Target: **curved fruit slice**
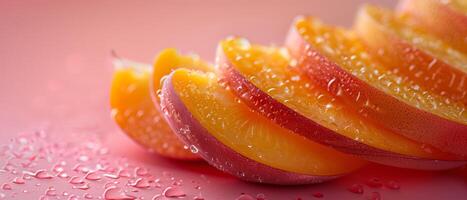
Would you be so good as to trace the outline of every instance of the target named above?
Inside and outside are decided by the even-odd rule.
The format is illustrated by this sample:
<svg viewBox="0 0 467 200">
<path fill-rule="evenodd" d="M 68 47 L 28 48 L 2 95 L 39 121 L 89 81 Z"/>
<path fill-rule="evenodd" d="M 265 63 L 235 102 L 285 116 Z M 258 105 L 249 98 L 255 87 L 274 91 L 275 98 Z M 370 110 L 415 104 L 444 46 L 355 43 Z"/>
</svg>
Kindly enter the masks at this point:
<svg viewBox="0 0 467 200">
<path fill-rule="evenodd" d="M 150 97 L 149 82 L 152 71 L 151 66 L 118 59 L 115 62 L 115 71 L 113 75 L 110 96 L 110 103 L 112 110 L 112 117 L 123 131 L 132 139 L 146 148 L 163 156 L 178 159 L 186 159 L 190 160 L 200 158 L 186 149 L 183 145 L 172 131 L 161 115 L 155 107 Z"/>
<path fill-rule="evenodd" d="M 359 10 L 355 25 L 355 30 L 375 58 L 379 60 L 385 67 L 395 73 L 405 76 L 409 79 L 402 82 L 413 81 L 423 89 L 428 90 L 439 95 L 447 97 L 453 100 L 467 105 L 467 56 L 451 48 L 438 39 L 431 37 L 425 33 L 409 25 L 406 16 L 397 16 L 391 11 L 371 6 L 365 6 Z"/>
<path fill-rule="evenodd" d="M 362 120 L 358 114 L 338 99 L 334 98 L 323 89 L 314 85 L 307 79 L 288 67 L 290 59 L 285 49 L 271 48 L 250 45 L 245 39 L 230 39 L 220 43 L 218 51 L 218 66 L 222 75 L 222 82 L 250 107 L 283 127 L 314 141 L 328 145 L 340 151 L 360 156 L 372 161 L 388 165 L 400 167 L 422 169 L 445 169 L 463 165 L 466 161 L 439 161 L 434 159 L 451 159 L 452 157 L 432 147 L 418 143 Z"/>
<path fill-rule="evenodd" d="M 166 117 L 174 131 L 187 143 L 191 144 L 191 148 L 212 165 L 221 170 L 248 181 L 278 184 L 293 184 L 314 183 L 328 180 L 352 171 L 360 167 L 364 162 L 352 156 L 346 155 L 308 140 L 287 130 L 280 127 L 251 110 L 244 104 L 235 98 L 233 94 L 221 86 L 213 73 L 204 74 L 183 69 L 177 69 L 164 81 L 161 98 L 161 105 Z"/>
<path fill-rule="evenodd" d="M 162 86 L 163 78 L 170 73 L 176 69 L 180 68 L 184 68 L 198 71 L 207 72 L 213 71 L 213 67 L 201 59 L 196 55 L 185 56 L 181 55 L 174 49 L 166 49 L 159 54 L 156 59 L 154 65 L 153 69 L 152 81 L 151 85 L 155 95 L 152 96 L 155 103 L 156 107 L 159 107 L 160 103 L 160 99 L 158 93 L 160 93 Z"/>
<path fill-rule="evenodd" d="M 462 156 L 467 156 L 467 114 L 465 105 L 454 102 L 448 98 L 436 95 L 424 90 L 418 85 L 403 81 L 404 77 L 392 73 L 372 60 L 370 56 L 364 51 L 364 46 L 353 34 L 342 29 L 326 26 L 312 18 L 299 18 L 295 23 L 288 36 L 287 45 L 300 70 L 319 85 L 338 98 L 346 102 L 347 106 L 356 109 L 363 117 L 415 141 L 426 144 L 430 144 L 441 150 Z"/>
<path fill-rule="evenodd" d="M 447 1 L 437 0 L 404 0 L 399 3 L 399 9 L 402 13 L 406 13 L 413 17 L 415 22 L 419 26 L 423 27 L 426 31 L 432 32 L 447 42 L 454 47 L 467 54 L 467 1 L 463 0 L 451 0 Z"/>
</svg>

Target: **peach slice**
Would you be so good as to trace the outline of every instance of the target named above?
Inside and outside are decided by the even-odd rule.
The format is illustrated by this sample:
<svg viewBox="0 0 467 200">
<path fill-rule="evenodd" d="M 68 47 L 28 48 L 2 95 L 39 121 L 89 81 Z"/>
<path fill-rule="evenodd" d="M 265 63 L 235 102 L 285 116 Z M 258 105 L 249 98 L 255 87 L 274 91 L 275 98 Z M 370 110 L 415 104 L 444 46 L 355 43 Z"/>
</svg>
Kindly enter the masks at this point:
<svg viewBox="0 0 467 200">
<path fill-rule="evenodd" d="M 404 77 L 403 82 L 412 81 L 424 89 L 439 95 L 447 97 L 453 100 L 467 105 L 467 56 L 453 49 L 438 39 L 432 37 L 410 25 L 406 15 L 397 16 L 391 11 L 384 9 L 371 6 L 364 6 L 359 10 L 355 24 L 355 29 L 360 38 L 365 44 L 369 48 L 369 52 L 382 63 L 384 67 L 391 71 Z"/>
<path fill-rule="evenodd" d="M 112 117 L 122 130 L 132 139 L 146 148 L 163 156 L 178 159 L 191 160 L 200 158 L 186 149 L 183 145 L 172 131 L 159 112 L 154 106 L 150 96 L 150 78 L 152 74 L 152 69 L 150 65 L 142 64 L 119 59 L 115 60 L 115 69 L 111 86 L 110 99 L 110 103 L 112 110 Z"/>
<path fill-rule="evenodd" d="M 185 69 L 177 69 L 164 81 L 161 97 L 161 106 L 165 116 L 172 128 L 185 142 L 190 144 L 190 149 L 196 152 L 208 162 L 218 169 L 248 181 L 286 185 L 293 184 L 316 183 L 335 178 L 361 167 L 365 162 L 354 157 L 347 155 L 313 142 L 282 128 L 256 113 L 252 111 L 229 91 L 222 87 L 214 73 L 204 73 L 196 72 Z"/>
<path fill-rule="evenodd" d="M 401 0 L 398 6 L 401 13 L 409 14 L 417 25 L 441 38 L 445 41 L 465 54 L 467 54 L 467 1 L 463 0 L 451 0 L 447 1 L 439 0 Z"/>
<path fill-rule="evenodd" d="M 424 169 L 446 169 L 464 165 L 466 161 L 453 161 L 454 157 L 428 145 L 423 145 L 363 120 L 352 108 L 339 99 L 335 98 L 324 89 L 315 84 L 289 66 L 290 58 L 285 49 L 263 47 L 252 45 L 245 39 L 229 39 L 220 43 L 218 50 L 217 65 L 222 76 L 222 83 L 233 92 L 252 109 L 260 113 L 281 126 L 309 139 L 329 146 L 346 153 L 357 155 L 372 161 L 388 165 L 407 168 Z"/>
<path fill-rule="evenodd" d="M 314 18 L 298 18 L 291 29 L 286 44 L 298 69 L 304 73 L 318 85 L 332 94 L 336 98 L 345 102 L 348 108 L 352 108 L 370 121 L 420 143 L 432 145 L 438 149 L 465 157 L 467 153 L 467 117 L 466 106 L 445 97 L 434 94 L 409 81 L 405 81 L 405 77 L 393 73 L 374 61 L 366 51 L 363 43 L 351 32 L 339 28 L 326 26 Z"/>
<path fill-rule="evenodd" d="M 193 70 L 200 71 L 208 72 L 214 70 L 212 66 L 198 57 L 197 55 L 193 55 L 185 56 L 181 55 L 174 49 L 166 49 L 159 54 L 156 58 L 153 68 L 152 81 L 152 89 L 153 93 L 152 97 L 156 107 L 159 107 L 160 103 L 159 95 L 156 95 L 161 92 L 162 86 L 163 78 L 174 70 L 180 68 L 185 68 Z"/>
</svg>

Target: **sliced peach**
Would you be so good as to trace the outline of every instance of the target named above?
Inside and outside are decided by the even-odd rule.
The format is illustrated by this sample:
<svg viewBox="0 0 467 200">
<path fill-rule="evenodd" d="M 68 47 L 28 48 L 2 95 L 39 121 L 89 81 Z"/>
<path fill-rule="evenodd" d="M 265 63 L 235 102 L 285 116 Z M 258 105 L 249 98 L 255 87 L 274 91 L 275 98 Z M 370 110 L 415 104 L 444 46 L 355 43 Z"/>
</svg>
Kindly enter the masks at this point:
<svg viewBox="0 0 467 200">
<path fill-rule="evenodd" d="M 174 131 L 196 152 L 214 167 L 248 181 L 278 184 L 291 184 L 314 183 L 335 178 L 359 168 L 364 162 L 352 156 L 347 155 L 313 142 L 282 128 L 258 114 L 252 111 L 229 91 L 221 87 L 215 74 L 211 73 L 205 74 L 184 69 L 177 69 L 164 82 L 161 97 L 161 105 L 166 117 Z"/>
<path fill-rule="evenodd" d="M 324 144 L 346 153 L 357 155 L 372 161 L 388 165 L 400 167 L 422 169 L 445 169 L 460 166 L 466 163 L 465 161 L 452 161 L 448 159 L 456 159 L 451 155 L 441 152 L 436 148 L 413 141 L 386 129 L 363 120 L 361 116 L 339 98 L 335 98 L 324 89 L 315 84 L 289 67 L 290 57 L 285 49 L 263 47 L 252 45 L 245 39 L 229 39 L 220 43 L 217 56 L 219 70 L 222 77 L 222 83 L 232 91 L 252 109 L 260 113 L 281 126 L 316 142 Z"/>
<path fill-rule="evenodd" d="M 465 54 L 467 54 L 467 1 L 463 0 L 409 0 L 401 0 L 398 7 L 401 13 L 409 14 L 416 24 L 429 32 L 431 32 L 445 41 Z"/>
<path fill-rule="evenodd" d="M 312 18 L 298 18 L 294 24 L 289 34 L 286 44 L 298 68 L 317 84 L 347 104 L 347 107 L 352 108 L 369 120 L 406 137 L 423 144 L 429 144 L 441 150 L 465 157 L 467 153 L 467 114 L 465 105 L 453 101 L 449 98 L 437 95 L 423 89 L 418 85 L 408 81 L 402 76 L 393 73 L 378 63 L 366 52 L 363 43 L 352 33 L 339 28 L 327 26 Z"/>
<path fill-rule="evenodd" d="M 159 95 L 156 94 L 162 90 L 162 82 L 163 77 L 169 74 L 174 70 L 180 68 L 185 68 L 194 70 L 198 71 L 202 71 L 206 72 L 213 71 L 213 67 L 206 62 L 201 59 L 196 55 L 191 55 L 187 56 L 181 55 L 174 49 L 166 49 L 157 56 L 153 66 L 152 83 L 153 99 L 155 103 L 156 107 L 158 107 L 160 103 Z"/>
<path fill-rule="evenodd" d="M 146 148 L 163 156 L 178 159 L 186 159 L 190 160 L 200 158 L 187 150 L 170 128 L 159 111 L 155 108 L 150 96 L 150 90 L 149 86 L 152 73 L 152 68 L 148 65 L 131 62 L 119 59 L 115 63 L 116 67 L 113 76 L 110 95 L 110 103 L 112 110 L 112 117 L 123 131 L 132 139 Z"/>
<path fill-rule="evenodd" d="M 384 9 L 371 6 L 364 6 L 359 10 L 355 24 L 355 29 L 360 38 L 365 44 L 369 48 L 369 52 L 382 63 L 384 67 L 396 74 L 400 75 L 405 78 L 402 82 L 412 81 L 418 85 L 423 89 L 467 105 L 467 56 L 453 49 L 437 38 L 434 38 L 410 25 L 406 15 L 397 16 L 391 11 Z"/>
</svg>

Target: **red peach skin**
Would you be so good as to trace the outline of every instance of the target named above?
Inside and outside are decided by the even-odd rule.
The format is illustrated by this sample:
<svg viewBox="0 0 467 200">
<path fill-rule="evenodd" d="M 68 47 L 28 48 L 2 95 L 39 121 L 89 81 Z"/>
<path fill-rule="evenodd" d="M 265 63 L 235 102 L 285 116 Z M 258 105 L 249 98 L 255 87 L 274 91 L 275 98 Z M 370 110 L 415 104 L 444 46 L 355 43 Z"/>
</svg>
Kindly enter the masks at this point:
<svg viewBox="0 0 467 200">
<path fill-rule="evenodd" d="M 406 137 L 422 143 L 430 144 L 437 148 L 457 155 L 464 156 L 467 154 L 467 125 L 455 122 L 438 116 L 409 105 L 382 91 L 368 84 L 345 70 L 312 47 L 293 26 L 290 31 L 287 38 L 286 43 L 292 57 L 298 61 L 299 68 L 319 85 L 327 89 L 329 81 L 334 80 L 334 84 L 341 86 L 343 92 L 340 96 L 336 95 L 337 91 L 333 91 L 335 96 L 339 96 L 351 106 L 357 109 L 363 108 L 369 119 L 379 123 L 393 131 L 401 134 Z M 366 107 L 364 101 L 356 101 L 355 99 L 363 100 L 367 99 L 376 104 L 380 111 Z"/>
<path fill-rule="evenodd" d="M 257 162 L 243 156 L 229 148 L 220 142 L 209 133 L 193 116 L 183 103 L 175 91 L 172 84 L 172 75 L 169 75 L 165 81 L 162 88 L 161 103 L 162 110 L 164 110 L 164 116 L 169 123 L 171 127 L 186 144 L 193 145 L 198 149 L 198 154 L 213 166 L 220 170 L 246 181 L 255 182 L 284 185 L 291 185 L 317 183 L 337 178 L 339 176 L 313 176 L 289 172 L 273 168 Z M 190 133 L 186 134 L 179 132 L 188 124 L 190 127 Z M 230 165 L 225 163 L 234 163 Z"/>
<path fill-rule="evenodd" d="M 329 146 L 339 151 L 355 155 L 373 162 L 396 167 L 417 169 L 430 170 L 442 170 L 454 168 L 465 165 L 467 162 L 458 160 L 437 160 L 414 157 L 379 149 L 360 142 L 339 134 L 313 121 L 298 113 L 279 102 L 257 87 L 235 69 L 220 48 L 217 54 L 218 65 L 220 69 L 222 80 L 225 81 L 238 97 L 244 101 L 248 106 L 282 126 L 313 141 Z M 250 94 L 248 96 L 240 95 L 246 93 Z"/>
</svg>

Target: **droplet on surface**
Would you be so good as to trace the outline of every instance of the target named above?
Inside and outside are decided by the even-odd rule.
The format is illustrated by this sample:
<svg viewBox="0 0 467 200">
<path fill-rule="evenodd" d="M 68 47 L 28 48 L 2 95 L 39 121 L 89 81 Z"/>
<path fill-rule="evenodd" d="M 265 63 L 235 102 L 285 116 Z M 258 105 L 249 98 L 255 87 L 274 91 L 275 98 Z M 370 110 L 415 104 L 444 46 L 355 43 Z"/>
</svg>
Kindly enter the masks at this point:
<svg viewBox="0 0 467 200">
<path fill-rule="evenodd" d="M 132 200 L 136 199 L 136 197 L 128 194 L 121 188 L 115 186 L 111 186 L 105 190 L 103 195 L 104 199 L 109 200 Z"/>
<path fill-rule="evenodd" d="M 185 192 L 181 190 L 181 189 L 177 187 L 172 187 L 170 186 L 168 187 L 164 190 L 162 194 L 166 197 L 182 197 L 186 196 Z"/>
<path fill-rule="evenodd" d="M 25 180 L 21 177 L 18 177 L 14 178 L 12 182 L 16 184 L 24 184 L 25 182 Z"/>
<path fill-rule="evenodd" d="M 98 171 L 91 171 L 89 172 L 88 172 L 84 178 L 88 180 L 97 181 L 95 180 L 100 180 L 101 178 L 101 176 L 96 172 Z"/>
<path fill-rule="evenodd" d="M 312 195 L 317 198 L 323 198 L 324 197 L 323 193 L 319 192 L 314 192 Z"/>
<path fill-rule="evenodd" d="M 41 170 L 37 170 L 33 176 L 38 179 L 50 179 L 54 177 L 48 172 L 46 171 L 48 170 L 42 169 Z"/>
<path fill-rule="evenodd" d="M 137 167 L 136 169 L 135 167 L 135 174 L 138 176 L 146 176 L 150 173 L 149 172 L 146 168 L 141 167 Z"/>
<path fill-rule="evenodd" d="M 84 183 L 84 180 L 81 178 L 76 176 L 72 176 L 74 177 L 70 178 L 69 183 L 74 184 L 80 184 Z"/>
<path fill-rule="evenodd" d="M 11 185 L 10 185 L 6 183 L 2 185 L 2 189 L 5 190 L 11 190 L 12 189 Z"/>
<path fill-rule="evenodd" d="M 366 198 L 369 200 L 381 200 L 381 196 L 379 192 L 373 192 Z"/>
<path fill-rule="evenodd" d="M 395 190 L 399 190 L 400 188 L 400 186 L 398 182 L 394 181 L 390 181 L 386 183 L 385 186 L 390 189 Z"/>
<path fill-rule="evenodd" d="M 150 183 L 149 180 L 142 178 L 138 178 L 137 180 L 132 183 L 129 184 L 129 185 L 134 187 L 137 188 L 148 188 L 150 187 Z"/>
<path fill-rule="evenodd" d="M 84 183 L 86 184 L 75 186 L 73 186 L 73 190 L 74 189 L 86 190 L 90 188 L 89 183 Z"/>
<path fill-rule="evenodd" d="M 247 194 L 241 194 L 240 196 L 235 199 L 236 200 L 254 200 L 256 199 L 251 196 Z"/>
<path fill-rule="evenodd" d="M 363 185 L 359 184 L 354 184 L 352 185 L 348 188 L 348 192 L 349 191 L 356 194 L 363 194 L 364 190 Z"/>
<path fill-rule="evenodd" d="M 57 196 L 57 193 L 55 188 L 54 187 L 50 187 L 45 191 L 45 195 L 48 196 Z"/>
<path fill-rule="evenodd" d="M 382 182 L 379 178 L 374 177 L 372 178 L 371 178 L 366 181 L 366 185 L 370 186 L 368 187 L 377 188 L 382 187 L 383 183 Z"/>
<path fill-rule="evenodd" d="M 262 193 L 260 193 L 256 195 L 256 200 L 266 200 L 266 196 Z"/>
</svg>

